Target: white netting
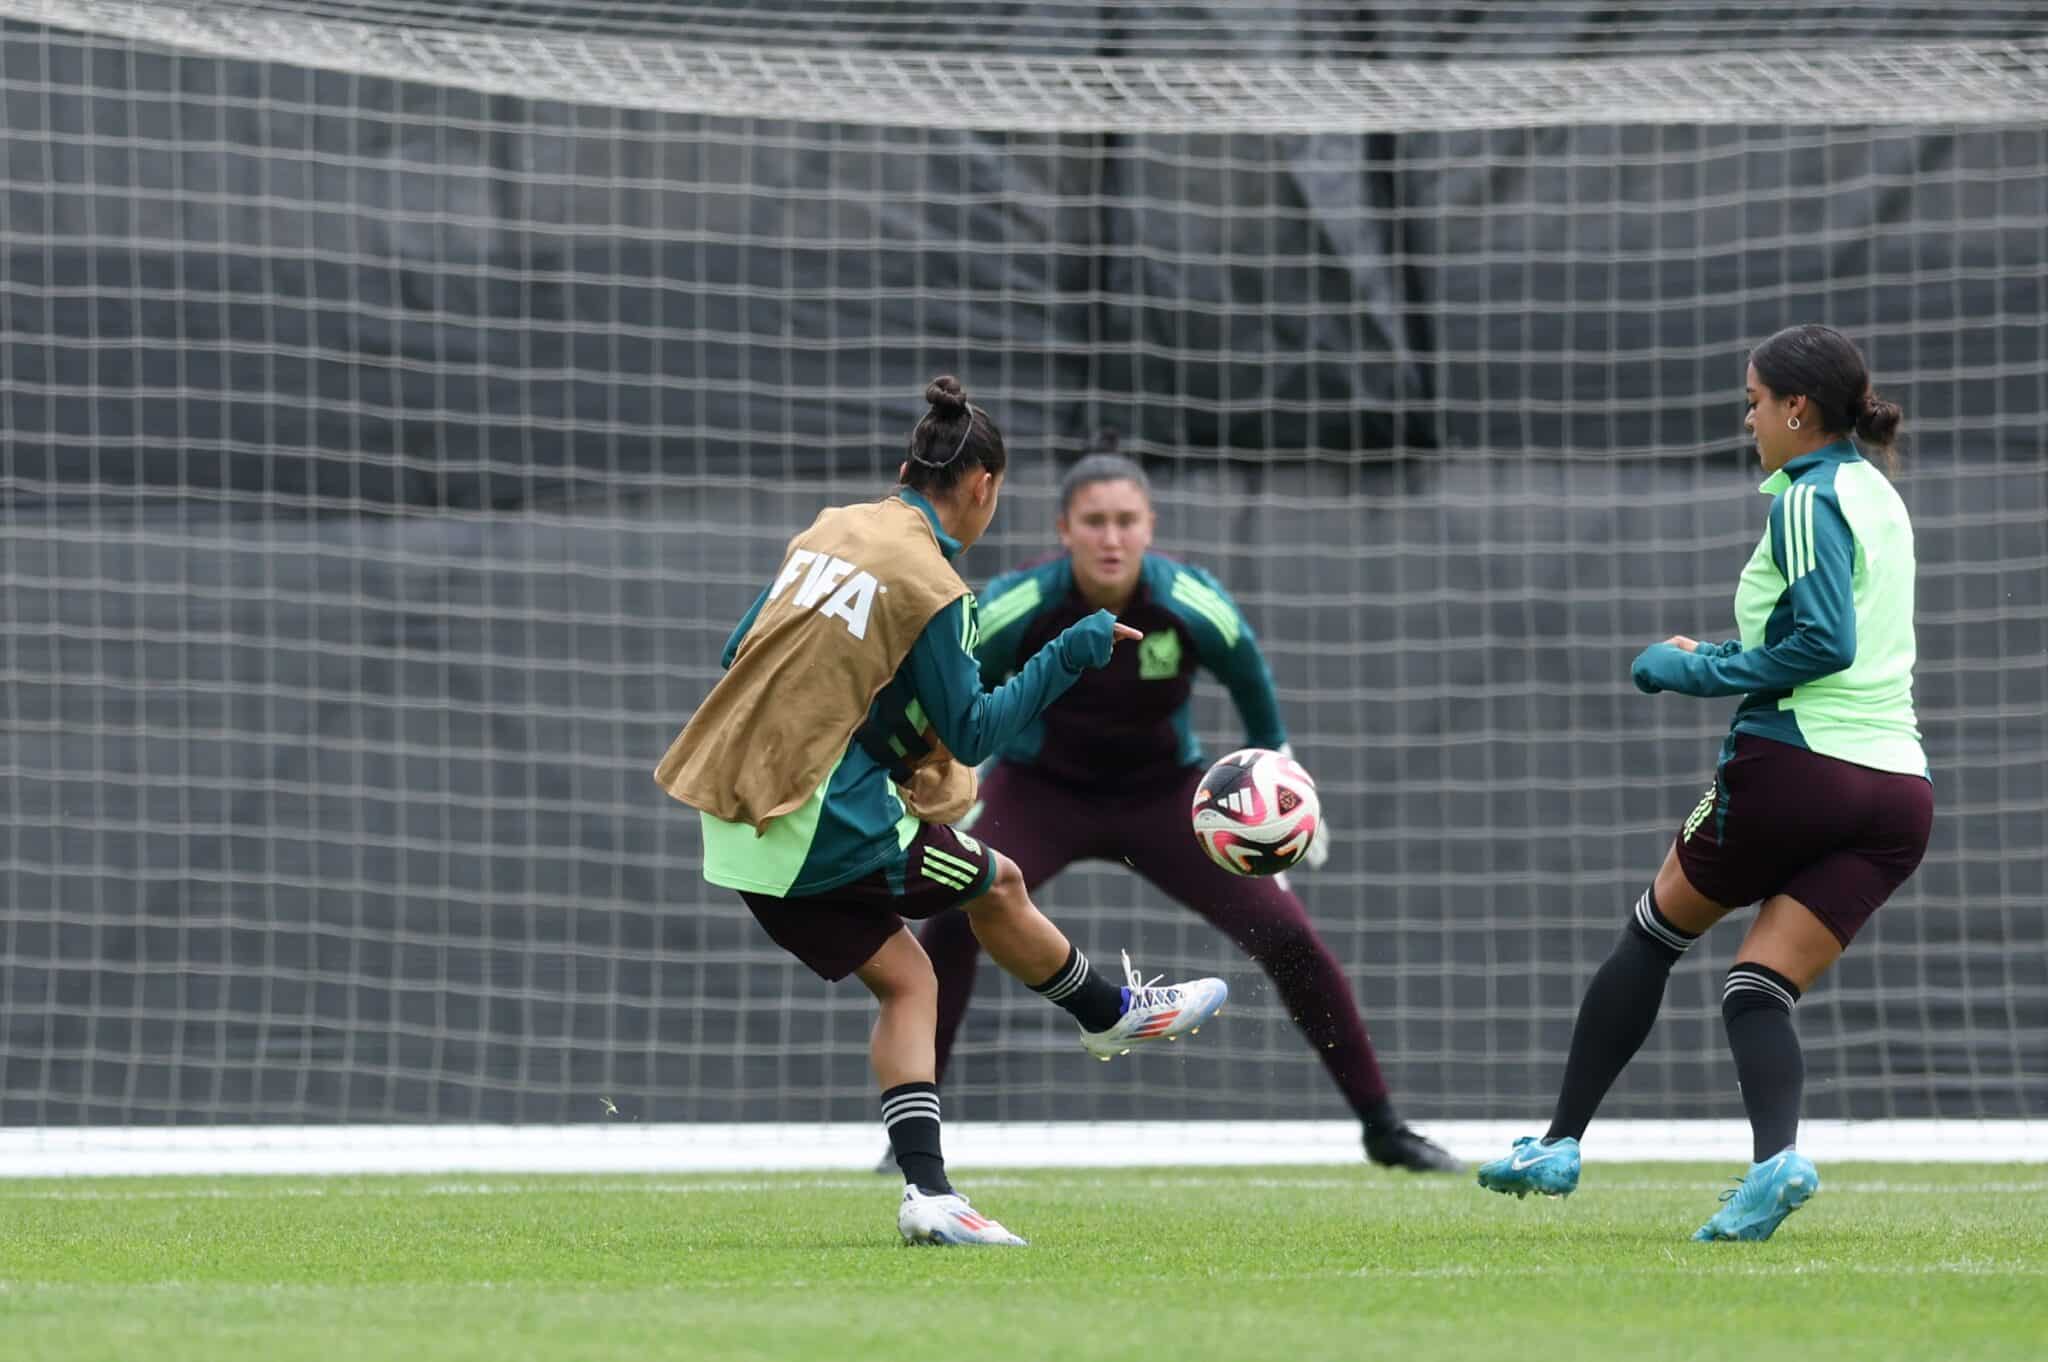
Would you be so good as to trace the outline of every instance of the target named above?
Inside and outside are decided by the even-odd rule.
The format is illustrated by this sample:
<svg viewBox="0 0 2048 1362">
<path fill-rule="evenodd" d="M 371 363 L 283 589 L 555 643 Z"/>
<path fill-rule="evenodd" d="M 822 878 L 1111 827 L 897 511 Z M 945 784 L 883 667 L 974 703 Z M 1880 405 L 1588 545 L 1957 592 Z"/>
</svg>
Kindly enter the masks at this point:
<svg viewBox="0 0 2048 1362">
<path fill-rule="evenodd" d="M 1533 4 L 1512 0 L 1462 12 L 1425 0 L 1359 6 L 1236 0 L 1167 4 L 1133 0 L 1046 0 L 1040 3 L 950 3 L 945 0 L 641 0 L 637 3 L 564 3 L 554 0 L 257 0 L 211 6 L 409 28 L 457 28 L 665 38 L 694 43 L 797 45 L 1084 57 L 1110 55 L 1238 59 L 1249 53 L 1333 59 L 1427 59 L 1451 56 L 1517 59 L 1580 57 L 1623 50 L 1642 54 L 1744 51 L 1793 45 L 1813 51 L 1841 45 L 1866 50 L 1897 40 L 1975 42 L 2041 36 L 2040 7 L 2024 0 L 1993 0 L 1967 5 L 1865 0 L 1861 3 L 1665 3 L 1619 7 L 1596 0 Z"/>
<path fill-rule="evenodd" d="M 0 550 L 0 1125 L 229 1120 L 860 1120 L 871 1113 L 864 996 L 818 985 L 697 876 L 694 824 L 646 774 L 712 676 L 724 634 L 817 505 L 887 486 L 925 378 L 956 370 L 1006 427 L 1018 462 L 997 532 L 967 563 L 975 581 L 1049 550 L 1053 466 L 1106 424 L 1155 469 L 1164 549 L 1214 568 L 1249 610 L 1340 836 L 1332 866 L 1300 884 L 1359 993 L 1402 1103 L 1417 1116 L 1520 1117 L 1545 1103 L 1578 994 L 1707 775 L 1725 709 L 1633 694 L 1622 668 L 1646 639 L 1719 630 L 1763 507 L 1734 438 L 1742 347 L 1786 322 L 1826 318 L 1857 334 L 1915 432 L 1906 490 L 1922 540 L 1920 701 L 1943 814 L 1927 865 L 1802 1010 L 1816 1116 L 2040 1113 L 2048 1017 L 2045 635 L 2048 631 L 2048 50 L 2020 6 L 1825 6 L 1790 51 L 1684 25 L 1671 6 L 1595 61 L 1561 36 L 1496 63 L 1506 37 L 1439 35 L 1420 6 L 1378 6 L 1407 46 L 1334 36 L 1312 7 L 1093 8 L 1133 37 L 1065 46 L 1080 6 L 1006 6 L 1028 55 L 986 33 L 938 61 L 872 7 L 682 6 L 0 4 L 0 401 L 8 533 Z M 1200 1045 L 1104 1080 L 1050 1008 L 987 972 L 948 1093 L 955 1113 L 1012 1118 L 1340 1115 L 1323 1073 L 1255 973 L 1204 927 L 1112 866 L 1063 876 L 1043 901 L 1102 960 L 1127 944 L 1149 970 L 1225 970 L 1242 1001 Z M 1714 985 L 1733 939 L 1695 950 L 1615 1113 L 1736 1116 Z M 1212 693 L 1197 716 L 1214 749 L 1240 736 Z M 1898 43 L 1860 32 L 1914 9 Z"/>
<path fill-rule="evenodd" d="M 242 4 L 162 4 L 139 0 L 0 0 L 0 14 L 227 58 L 252 53 L 313 67 L 531 97 L 680 113 L 952 129 L 1219 133 L 1420 131 L 1629 122 L 1646 115 L 1654 91 L 1653 122 L 1706 124 L 1955 122 L 2012 123 L 2048 117 L 2048 36 L 1981 45 L 1917 43 L 1872 47 L 1776 46 L 1753 52 L 1634 56 L 1599 60 L 1401 62 L 1029 57 L 947 49 L 910 55 L 865 49 L 625 38 L 533 28 L 427 27 L 432 10 L 389 26 L 322 17 L 335 6 L 312 6 L 310 14 Z"/>
</svg>

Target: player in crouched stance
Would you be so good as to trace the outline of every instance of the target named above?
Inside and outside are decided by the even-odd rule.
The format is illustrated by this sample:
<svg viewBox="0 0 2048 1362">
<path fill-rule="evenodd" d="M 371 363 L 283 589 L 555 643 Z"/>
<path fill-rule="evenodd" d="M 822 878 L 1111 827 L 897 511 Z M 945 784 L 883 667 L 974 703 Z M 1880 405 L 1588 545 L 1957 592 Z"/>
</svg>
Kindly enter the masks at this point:
<svg viewBox="0 0 2048 1362">
<path fill-rule="evenodd" d="M 1683 825 L 1659 873 L 1582 1000 L 1551 1128 L 1477 1170 L 1480 1185 L 1503 1193 L 1568 1195 L 1580 1180 L 1579 1140 L 1608 1089 L 1647 1036 L 1671 969 L 1698 936 L 1735 908 L 1762 901 L 1724 987 L 1724 1022 L 1753 1136 L 1753 1162 L 1695 1240 L 1764 1240 L 1821 1187 L 1817 1169 L 1795 1146 L 1804 1067 L 1791 1009 L 1923 858 L 1934 802 L 1913 706 L 1915 552 L 1907 510 L 1887 479 L 1862 457 L 1856 439 L 1888 455 L 1901 412 L 1872 392 L 1863 356 L 1845 336 L 1811 324 L 1778 332 L 1754 350 L 1746 377 L 1748 414 L 1772 503 L 1765 534 L 1741 575 L 1734 604 L 1742 637 L 1715 645 L 1678 636 L 1644 650 L 1631 669 L 1637 688 L 1707 697 L 1742 695 L 1711 786 Z"/>
<path fill-rule="evenodd" d="M 941 1147 L 934 1036 L 938 1003 L 936 974 L 905 922 L 961 909 L 976 938 L 1000 966 L 1074 1017 L 1092 1054 L 1191 1034 L 1226 1001 L 1220 978 L 1149 987 L 1128 965 L 1122 986 L 1103 976 L 1032 903 L 1016 864 L 950 825 L 975 802 L 974 765 L 1001 748 L 1088 670 L 1109 663 L 1116 639 L 1143 637 L 1099 610 L 1048 641 L 1006 685 L 984 692 L 976 663 L 974 602 L 950 561 L 984 534 L 996 508 L 1007 456 L 1000 432 L 948 376 L 926 388 L 929 410 L 912 432 L 897 494 L 882 501 L 828 509 L 789 545 L 782 568 L 735 628 L 723 652 L 724 673 L 657 767 L 657 783 L 701 814 L 706 880 L 736 890 L 771 939 L 829 982 L 856 975 L 880 1003 L 870 1051 L 893 1155 L 907 1183 L 897 1222 L 906 1243 L 1020 1245 L 1026 1242 L 974 1208 L 948 1182 Z"/>
<path fill-rule="evenodd" d="M 1080 460 L 1065 475 L 1059 492 L 1061 555 L 990 583 L 977 650 L 985 683 L 999 681 L 1066 627 L 1106 609 L 1145 632 L 1143 642 L 1093 671 L 1002 750 L 966 826 L 1012 855 L 1033 891 L 1077 861 L 1121 862 L 1226 935 L 1265 971 L 1282 1003 L 1360 1123 L 1364 1153 L 1374 1164 L 1421 1173 L 1462 1171 L 1465 1165 L 1400 1118 L 1346 975 L 1285 877 L 1236 877 L 1210 860 L 1189 830 L 1190 806 L 1208 765 L 1193 734 L 1192 707 L 1196 677 L 1205 670 L 1224 682 L 1245 725 L 1247 745 L 1286 751 L 1288 735 L 1267 661 L 1237 605 L 1213 577 L 1151 550 L 1154 516 L 1146 473 L 1111 445 Z M 942 918 L 924 924 L 919 937 L 939 976 L 938 1063 L 942 1074 L 972 994 L 980 947 L 962 923 Z M 1328 857 L 1328 825 L 1320 825 L 1305 860 L 1312 869 Z"/>
</svg>

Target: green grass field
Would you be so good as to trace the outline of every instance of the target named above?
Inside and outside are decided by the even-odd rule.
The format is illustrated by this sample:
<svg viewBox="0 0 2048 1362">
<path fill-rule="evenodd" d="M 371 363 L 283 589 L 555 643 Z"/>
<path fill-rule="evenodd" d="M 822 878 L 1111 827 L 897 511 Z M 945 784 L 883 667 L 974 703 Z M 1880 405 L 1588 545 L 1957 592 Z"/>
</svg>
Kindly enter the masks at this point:
<svg viewBox="0 0 2048 1362">
<path fill-rule="evenodd" d="M 993 1173 L 959 1179 L 979 1205 L 1035 1241 L 1023 1251 L 904 1249 L 893 1231 L 894 1183 L 876 1175 L 601 1178 L 176 1179 L 0 1182 L 0 1355 L 10 1362 L 398 1357 L 426 1359 L 1011 1359 L 1517 1359 L 2040 1359 L 2048 1355 L 2048 1167 L 1823 1166 L 1824 1191 L 1765 1245 L 1691 1244 L 1727 1170 L 1702 1166 L 1589 1164 L 1583 1189 L 1567 1202 L 1504 1199 L 1462 1180 L 1420 1180 L 1364 1168 Z"/>
</svg>

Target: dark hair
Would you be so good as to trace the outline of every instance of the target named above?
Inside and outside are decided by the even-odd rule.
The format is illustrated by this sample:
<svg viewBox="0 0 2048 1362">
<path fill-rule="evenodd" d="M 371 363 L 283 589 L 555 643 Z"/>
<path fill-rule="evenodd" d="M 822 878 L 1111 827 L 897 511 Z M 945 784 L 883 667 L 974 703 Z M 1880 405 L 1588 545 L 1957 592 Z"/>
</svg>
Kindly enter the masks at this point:
<svg viewBox="0 0 2048 1362">
<path fill-rule="evenodd" d="M 943 494 L 951 490 L 967 471 L 977 468 L 999 476 L 1006 469 L 1007 455 L 1002 435 L 986 412 L 971 405 L 957 377 L 943 374 L 930 382 L 923 393 L 930 408 L 912 430 L 908 444 L 908 462 L 902 484 L 925 494 Z"/>
<path fill-rule="evenodd" d="M 1887 472 L 1897 473 L 1898 457 L 1894 444 L 1903 416 L 1898 405 L 1875 394 L 1864 357 L 1854 343 L 1833 328 L 1806 323 L 1781 330 L 1757 346 L 1749 357 L 1760 381 L 1779 397 L 1806 396 L 1817 414 L 1823 433 L 1837 437 L 1852 434 L 1880 455 Z"/>
<path fill-rule="evenodd" d="M 1060 515 L 1066 515 L 1073 498 L 1082 488 L 1100 482 L 1126 480 L 1133 482 L 1150 502 L 1149 479 L 1139 464 L 1117 452 L 1120 441 L 1115 430 L 1102 430 L 1091 441 L 1090 450 L 1064 474 L 1059 489 Z"/>
</svg>

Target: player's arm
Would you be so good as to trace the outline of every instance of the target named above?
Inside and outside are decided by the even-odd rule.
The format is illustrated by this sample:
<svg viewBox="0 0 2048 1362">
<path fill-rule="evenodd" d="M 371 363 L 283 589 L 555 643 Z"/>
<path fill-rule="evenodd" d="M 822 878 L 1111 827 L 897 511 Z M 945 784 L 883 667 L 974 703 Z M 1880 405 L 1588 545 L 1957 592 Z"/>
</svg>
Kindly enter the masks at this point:
<svg viewBox="0 0 2048 1362">
<path fill-rule="evenodd" d="M 911 688 L 936 733 L 957 760 L 976 766 L 1013 741 L 1048 706 L 1066 692 L 1085 669 L 1107 664 L 1118 628 L 1108 611 L 1096 611 L 1042 646 L 1007 682 L 991 690 L 983 689 L 981 667 L 971 649 L 974 640 L 973 605 L 964 597 L 945 607 L 929 622 L 907 658 Z"/>
<path fill-rule="evenodd" d="M 1195 568 L 1179 567 L 1166 590 L 1167 603 L 1195 640 L 1200 663 L 1224 684 L 1245 727 L 1247 745 L 1275 749 L 1285 748 L 1289 740 L 1269 667 L 1249 625 L 1234 601 L 1214 578 Z"/>
<path fill-rule="evenodd" d="M 769 589 L 764 589 L 741 618 L 731 633 L 722 652 L 721 667 L 730 670 L 742 642 L 769 597 Z"/>
<path fill-rule="evenodd" d="M 1833 495 L 1810 484 L 1797 484 L 1774 502 L 1769 523 L 1772 556 L 1788 583 L 1793 627 L 1781 641 L 1757 649 L 1730 648 L 1726 643 L 1689 652 L 1668 643 L 1653 645 L 1638 657 L 1631 671 L 1637 687 L 1651 693 L 1667 689 L 1699 697 L 1716 697 L 1792 688 L 1844 670 L 1854 662 L 1857 645 L 1853 590 L 1854 536 Z"/>
</svg>

